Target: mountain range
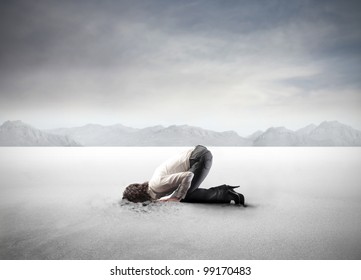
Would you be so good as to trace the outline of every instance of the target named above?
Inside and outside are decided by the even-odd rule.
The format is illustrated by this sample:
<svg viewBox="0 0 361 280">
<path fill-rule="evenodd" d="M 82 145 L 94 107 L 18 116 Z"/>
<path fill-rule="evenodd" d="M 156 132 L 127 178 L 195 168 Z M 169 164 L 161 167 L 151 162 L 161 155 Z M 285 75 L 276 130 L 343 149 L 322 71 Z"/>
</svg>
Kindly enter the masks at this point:
<svg viewBox="0 0 361 280">
<path fill-rule="evenodd" d="M 40 130 L 22 122 L 23 121 L 5 121 L 0 127 L 0 146 L 80 146 L 82 145 L 67 136 L 51 134 Z"/>
<path fill-rule="evenodd" d="M 196 127 L 185 125 L 178 126 L 174 125 L 168 127 L 158 126 L 149 127 L 142 129 L 137 129 L 128 127 L 121 125 L 105 126 L 90 124 L 81 127 L 69 128 L 64 128 L 49 130 L 46 132 L 58 135 L 67 136 L 71 138 L 85 146 L 191 146 L 201 144 L 211 146 L 251 146 L 253 142 L 249 139 L 240 137 L 235 131 L 217 132 Z"/>
<path fill-rule="evenodd" d="M 334 121 L 327 121 L 323 122 L 319 125 L 312 124 L 295 131 L 282 127 L 272 127 L 264 131 L 258 131 L 247 137 L 242 137 L 233 131 L 218 132 L 188 125 L 156 126 L 141 129 L 124 126 L 120 124 L 109 126 L 104 126 L 96 124 L 88 124 L 84 126 L 68 128 L 62 128 L 47 130 L 40 130 L 32 126 L 21 121 L 7 121 L 0 126 L 0 146 L 190 146 L 201 144 L 208 146 L 361 146 L 361 131 L 355 129 L 347 125 Z"/>
</svg>

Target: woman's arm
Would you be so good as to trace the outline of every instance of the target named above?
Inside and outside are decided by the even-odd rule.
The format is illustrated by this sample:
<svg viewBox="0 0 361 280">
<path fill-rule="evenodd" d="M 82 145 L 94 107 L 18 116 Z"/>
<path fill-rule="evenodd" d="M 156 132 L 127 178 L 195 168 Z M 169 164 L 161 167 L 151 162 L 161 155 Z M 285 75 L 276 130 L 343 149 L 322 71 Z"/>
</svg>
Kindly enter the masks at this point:
<svg viewBox="0 0 361 280">
<path fill-rule="evenodd" d="M 183 172 L 182 180 L 181 181 L 177 188 L 169 198 L 174 200 L 167 200 L 170 201 L 174 201 L 178 200 L 179 201 L 185 197 L 188 190 L 191 184 L 194 174 L 191 172 Z"/>
<path fill-rule="evenodd" d="M 158 190 L 158 193 L 171 194 L 169 195 L 164 196 L 158 200 L 161 201 L 179 201 L 185 197 L 190 186 L 194 175 L 192 172 L 181 172 L 165 176 L 162 177 L 158 185 L 156 186 Z"/>
</svg>

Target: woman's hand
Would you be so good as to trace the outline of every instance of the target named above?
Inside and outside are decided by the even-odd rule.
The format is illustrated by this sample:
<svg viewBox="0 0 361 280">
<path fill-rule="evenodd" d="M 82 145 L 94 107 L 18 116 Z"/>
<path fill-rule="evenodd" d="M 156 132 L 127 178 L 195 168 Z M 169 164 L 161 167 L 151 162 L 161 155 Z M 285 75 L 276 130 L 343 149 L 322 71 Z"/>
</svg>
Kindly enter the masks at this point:
<svg viewBox="0 0 361 280">
<path fill-rule="evenodd" d="M 180 199 L 173 197 L 168 198 L 162 199 L 162 198 L 157 201 L 166 202 L 179 202 L 180 200 Z"/>
</svg>

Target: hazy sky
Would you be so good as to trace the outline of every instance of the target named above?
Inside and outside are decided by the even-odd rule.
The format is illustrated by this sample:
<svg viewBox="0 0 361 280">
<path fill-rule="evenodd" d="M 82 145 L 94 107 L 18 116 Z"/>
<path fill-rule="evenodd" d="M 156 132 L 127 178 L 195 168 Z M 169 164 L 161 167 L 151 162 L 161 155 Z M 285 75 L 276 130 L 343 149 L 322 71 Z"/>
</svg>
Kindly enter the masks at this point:
<svg viewBox="0 0 361 280">
<path fill-rule="evenodd" d="M 189 124 L 219 131 L 234 130 L 243 135 L 272 126 L 284 126 L 293 129 L 325 120 L 339 120 L 361 130 L 361 6 L 360 1 L 285 0 L 275 1 L 210 0 L 190 1 L 151 0 L 103 1 L 0 1 L 0 121 L 20 119 L 40 128 L 83 125 L 87 123 L 113 124 L 118 123 L 135 127 L 142 127 L 154 125 Z"/>
</svg>

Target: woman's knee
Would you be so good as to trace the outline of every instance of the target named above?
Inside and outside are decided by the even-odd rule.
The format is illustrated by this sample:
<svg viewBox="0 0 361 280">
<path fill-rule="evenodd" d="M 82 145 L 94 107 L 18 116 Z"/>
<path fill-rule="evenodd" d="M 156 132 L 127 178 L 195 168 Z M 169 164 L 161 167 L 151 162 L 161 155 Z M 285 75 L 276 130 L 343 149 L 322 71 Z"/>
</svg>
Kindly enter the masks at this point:
<svg viewBox="0 0 361 280">
<path fill-rule="evenodd" d="M 204 166 L 206 169 L 210 169 L 212 165 L 213 160 L 213 156 L 209 150 L 204 156 Z"/>
</svg>

